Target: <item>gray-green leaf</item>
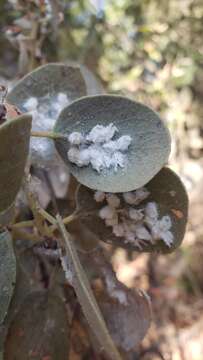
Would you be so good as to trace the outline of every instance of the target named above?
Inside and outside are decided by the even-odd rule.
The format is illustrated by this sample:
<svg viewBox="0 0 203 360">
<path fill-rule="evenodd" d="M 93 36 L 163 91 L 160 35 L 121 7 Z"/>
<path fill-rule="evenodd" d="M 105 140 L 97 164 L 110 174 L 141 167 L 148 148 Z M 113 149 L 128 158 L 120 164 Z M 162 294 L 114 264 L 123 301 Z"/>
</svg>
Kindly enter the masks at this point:
<svg viewBox="0 0 203 360">
<path fill-rule="evenodd" d="M 16 262 L 15 255 L 13 249 L 12 240 L 9 232 L 6 231 L 0 234 L 0 325 L 2 324 L 7 313 L 9 305 L 13 295 L 14 287 L 16 279 Z"/>
<path fill-rule="evenodd" d="M 37 99 L 38 107 L 38 116 L 33 114 L 32 131 L 52 131 L 54 124 L 58 114 L 65 104 L 68 104 L 79 97 L 86 95 L 86 85 L 80 70 L 79 66 L 51 63 L 40 67 L 28 74 L 19 82 L 16 85 L 7 96 L 7 100 L 11 103 L 16 105 L 23 112 L 27 112 L 26 102 L 33 98 Z M 52 140 L 45 138 L 37 138 L 31 137 L 30 147 L 31 161 L 33 166 L 46 168 L 48 164 L 49 170 L 59 166 L 63 168 L 60 163 Z M 66 98 L 64 105 L 59 103 L 55 109 L 54 107 L 59 93 L 65 94 Z"/>
<path fill-rule="evenodd" d="M 130 191 L 140 187 L 147 183 L 163 166 L 167 162 L 170 151 L 170 138 L 168 130 L 157 114 L 145 105 L 133 101 L 125 97 L 109 95 L 100 95 L 81 98 L 71 104 L 62 111 L 55 125 L 55 131 L 67 135 L 75 131 L 87 133 L 97 124 L 101 124 L 106 126 L 112 123 L 116 125 L 119 131 L 117 136 L 128 135 L 132 136 L 132 142 L 127 152 L 128 160 L 124 168 L 119 168 L 117 172 L 111 169 L 104 170 L 98 174 L 90 165 L 85 167 L 80 168 L 73 164 L 68 160 L 67 153 L 69 146 L 66 141 L 57 139 L 55 143 L 58 151 L 64 161 L 68 166 L 71 172 L 77 179 L 81 183 L 91 188 L 108 192 L 117 192 Z"/>
<path fill-rule="evenodd" d="M 145 186 L 150 192 L 150 196 L 137 207 L 139 208 L 149 202 L 153 202 L 157 203 L 159 216 L 169 215 L 172 223 L 171 231 L 173 235 L 174 239 L 173 243 L 171 247 L 167 246 L 162 240 L 157 240 L 153 245 L 147 241 L 143 243 L 142 249 L 137 247 L 134 243 L 126 243 L 124 238 L 115 236 L 112 232 L 112 228 L 105 225 L 104 221 L 98 215 L 99 209 L 105 205 L 104 203 L 97 203 L 94 199 L 94 192 L 86 187 L 81 186 L 78 193 L 78 203 L 80 204 L 82 212 L 81 224 L 83 224 L 96 234 L 100 240 L 131 250 L 142 251 L 156 251 L 164 253 L 169 253 L 175 250 L 181 243 L 184 237 L 188 213 L 188 197 L 185 188 L 180 179 L 173 171 L 166 167 L 165 167 L 147 184 Z M 122 202 L 122 194 L 117 194 Z"/>
<path fill-rule="evenodd" d="M 0 212 L 4 211 L 9 208 L 14 201 L 17 194 L 20 188 L 29 149 L 29 145 L 31 124 L 32 119 L 30 115 L 23 115 L 11 120 L 7 121 L 2 125 L 0 127 Z"/>
<path fill-rule="evenodd" d="M 47 95 L 50 99 L 54 96 L 61 92 L 66 94 L 71 101 L 86 94 L 86 86 L 78 66 L 71 65 L 67 65 L 60 63 L 51 63 L 39 67 L 21 79 L 11 91 L 7 97 L 8 102 L 12 103 L 19 107 L 19 109 L 23 110 L 23 104 L 31 97 L 41 98 Z"/>
</svg>

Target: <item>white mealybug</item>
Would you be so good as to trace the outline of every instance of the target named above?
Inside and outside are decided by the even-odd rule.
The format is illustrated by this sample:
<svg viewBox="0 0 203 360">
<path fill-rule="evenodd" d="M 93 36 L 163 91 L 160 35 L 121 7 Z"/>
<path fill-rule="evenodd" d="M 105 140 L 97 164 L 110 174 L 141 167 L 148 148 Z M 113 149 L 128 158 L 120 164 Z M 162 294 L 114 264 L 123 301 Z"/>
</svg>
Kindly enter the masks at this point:
<svg viewBox="0 0 203 360">
<path fill-rule="evenodd" d="M 70 134 L 68 138 L 69 142 L 73 145 L 80 145 L 82 142 L 83 144 L 84 138 L 81 133 L 77 132 L 74 132 Z"/>
<path fill-rule="evenodd" d="M 112 219 L 115 215 L 115 210 L 113 209 L 109 206 L 104 206 L 106 207 L 101 208 L 99 212 L 99 216 L 103 219 Z"/>
<path fill-rule="evenodd" d="M 132 140 L 131 136 L 125 135 L 121 137 L 116 141 L 117 149 L 118 150 L 123 151 L 127 151 L 132 141 Z"/>
<path fill-rule="evenodd" d="M 137 222 L 143 219 L 144 218 L 143 209 L 138 209 L 138 210 L 131 207 L 129 209 L 129 218 L 136 221 Z"/>
<path fill-rule="evenodd" d="M 33 97 L 29 98 L 23 105 L 23 106 L 27 111 L 31 111 L 36 110 L 37 106 L 38 106 L 38 102 L 37 98 Z"/>
<path fill-rule="evenodd" d="M 105 199 L 105 193 L 100 191 L 96 191 L 94 194 L 94 198 L 96 202 L 103 202 Z"/>
<path fill-rule="evenodd" d="M 87 156 L 83 164 L 82 162 L 82 158 L 79 162 L 77 157 L 72 156 L 72 151 L 67 153 L 69 161 L 80 167 L 84 166 L 91 165 L 93 169 L 99 172 L 103 171 L 103 170 L 112 168 L 116 172 L 120 166 L 120 168 L 124 168 L 128 160 L 127 155 L 127 151 L 132 141 L 131 137 L 127 135 L 124 135 L 119 138 L 115 140 L 111 140 L 118 131 L 117 127 L 110 123 L 108 126 L 98 125 L 92 128 L 88 134 L 84 135 L 78 132 L 74 132 L 69 135 L 68 139 L 71 145 L 70 148 L 76 146 L 79 152 L 85 151 Z M 87 161 L 87 157 L 90 159 Z"/>
<path fill-rule="evenodd" d="M 120 201 L 119 197 L 114 194 L 107 194 L 106 196 L 106 200 L 109 206 L 113 208 L 118 208 L 120 205 Z"/>
<path fill-rule="evenodd" d="M 105 127 L 106 126 L 100 125 L 96 125 L 90 132 L 87 136 L 87 141 L 94 143 L 104 143 L 110 141 L 114 135 L 118 130 L 111 122 L 109 125 Z"/>
<path fill-rule="evenodd" d="M 132 206 L 138 203 L 139 204 L 151 194 L 145 187 L 132 192 L 127 192 L 122 194 L 125 203 L 121 202 L 121 199 L 120 195 L 109 193 L 95 192 L 94 197 L 97 202 L 102 201 L 106 201 L 107 205 L 101 208 L 98 215 L 105 221 L 105 225 L 112 228 L 112 232 L 115 236 L 123 239 L 124 243 L 130 243 L 142 250 L 143 246 L 148 243 L 151 244 L 155 244 L 157 240 L 163 240 L 168 247 L 172 246 L 174 238 L 172 232 L 170 231 L 172 224 L 170 216 L 166 215 L 159 219 L 158 206 L 155 202 L 150 202 L 143 204 L 142 208 L 136 208 Z"/>
</svg>

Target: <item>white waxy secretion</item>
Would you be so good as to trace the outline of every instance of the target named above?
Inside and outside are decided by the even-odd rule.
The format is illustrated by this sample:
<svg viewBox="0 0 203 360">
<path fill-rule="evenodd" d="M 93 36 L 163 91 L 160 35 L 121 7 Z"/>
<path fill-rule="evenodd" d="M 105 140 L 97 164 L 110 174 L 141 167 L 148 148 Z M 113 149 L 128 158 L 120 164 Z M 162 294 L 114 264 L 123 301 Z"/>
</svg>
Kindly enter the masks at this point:
<svg viewBox="0 0 203 360">
<path fill-rule="evenodd" d="M 47 95 L 38 99 L 34 97 L 28 98 L 23 105 L 24 111 L 29 111 L 32 115 L 32 131 L 51 131 L 53 128 L 57 118 L 59 114 L 70 102 L 66 94 L 62 93 L 59 93 L 53 96 Z M 44 138 L 31 137 L 30 144 L 30 150 L 32 163 L 42 167 L 53 166 L 53 164 L 58 165 L 59 160 L 53 142 L 48 139 Z"/>
<path fill-rule="evenodd" d="M 117 127 L 110 123 L 108 126 L 98 125 L 92 128 L 88 134 L 84 135 L 78 132 L 74 132 L 69 135 L 68 139 L 70 143 L 70 147 L 67 154 L 69 161 L 80 167 L 91 165 L 93 169 L 100 173 L 102 170 L 111 168 L 115 171 L 117 171 L 119 167 L 124 168 L 128 160 L 127 156 L 127 152 L 132 140 L 131 136 L 124 135 L 114 141 L 113 138 L 118 131 Z"/>
<path fill-rule="evenodd" d="M 143 245 L 147 243 L 155 244 L 157 240 L 163 240 L 168 247 L 172 246 L 174 239 L 171 230 L 172 224 L 171 219 L 167 214 L 159 219 L 158 206 L 155 202 L 145 202 L 141 208 L 134 208 L 133 205 L 140 205 L 144 199 L 145 201 L 150 194 L 150 192 L 144 187 L 134 191 L 122 194 L 125 204 L 121 203 L 121 199 L 118 195 L 114 194 L 97 191 L 94 194 L 95 201 L 100 202 L 107 202 L 99 211 L 99 217 L 104 220 L 106 226 L 112 228 L 112 233 L 117 237 L 123 238 L 125 243 L 132 243 L 140 249 L 142 249 Z"/>
<path fill-rule="evenodd" d="M 68 138 L 69 142 L 73 145 L 80 145 L 84 140 L 84 138 L 81 133 L 77 132 L 74 132 L 70 134 Z"/>
<path fill-rule="evenodd" d="M 105 199 L 105 193 L 100 191 L 96 191 L 94 194 L 94 198 L 96 202 L 103 202 Z"/>
</svg>

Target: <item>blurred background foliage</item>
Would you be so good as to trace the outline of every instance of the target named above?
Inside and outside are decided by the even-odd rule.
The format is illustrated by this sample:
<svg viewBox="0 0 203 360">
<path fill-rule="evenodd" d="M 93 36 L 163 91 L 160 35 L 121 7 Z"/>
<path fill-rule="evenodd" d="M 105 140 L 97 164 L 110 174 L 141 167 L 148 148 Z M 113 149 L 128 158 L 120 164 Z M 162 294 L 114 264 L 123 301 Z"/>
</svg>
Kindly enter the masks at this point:
<svg viewBox="0 0 203 360">
<path fill-rule="evenodd" d="M 133 255 L 130 260 L 122 250 L 117 252 L 113 260 L 118 277 L 130 287 L 139 286 L 145 289 L 151 295 L 154 309 L 154 323 L 150 332 L 143 345 L 143 359 L 161 359 L 160 350 L 164 355 L 164 359 L 183 360 L 203 360 L 203 267 L 202 263 L 203 247 L 203 181 L 203 109 L 202 105 L 203 85 L 203 0 L 90 0 L 12 0 L 6 1 L 0 0 L 0 81 L 11 86 L 20 77 L 38 65 L 53 61 L 75 61 L 86 65 L 100 80 L 107 92 L 122 94 L 143 102 L 161 113 L 171 130 L 173 142 L 170 164 L 181 176 L 189 192 L 191 206 L 188 229 L 183 246 L 174 254 L 167 257 L 155 255 Z"/>
</svg>

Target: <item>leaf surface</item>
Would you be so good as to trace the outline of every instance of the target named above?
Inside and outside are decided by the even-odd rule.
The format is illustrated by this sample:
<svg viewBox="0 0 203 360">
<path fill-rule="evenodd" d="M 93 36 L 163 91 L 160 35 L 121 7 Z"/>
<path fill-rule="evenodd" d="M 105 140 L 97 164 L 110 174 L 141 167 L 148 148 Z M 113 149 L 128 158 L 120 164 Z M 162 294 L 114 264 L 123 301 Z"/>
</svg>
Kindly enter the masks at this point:
<svg viewBox="0 0 203 360">
<path fill-rule="evenodd" d="M 20 188 L 23 176 L 29 149 L 30 134 L 32 118 L 30 115 L 22 115 L 14 119 L 6 121 L 3 125 L 0 126 L 0 212 L 7 210 L 14 201 L 18 192 Z"/>
<path fill-rule="evenodd" d="M 104 170 L 99 173 L 93 169 L 90 165 L 85 167 L 78 167 L 68 160 L 67 153 L 69 146 L 67 141 L 59 139 L 55 140 L 56 147 L 60 155 L 69 168 L 71 173 L 76 177 L 79 182 L 93 189 L 109 192 L 117 192 L 130 191 L 140 187 L 147 183 L 163 166 L 167 162 L 170 151 L 170 138 L 168 130 L 157 114 L 153 110 L 142 104 L 121 96 L 105 95 L 100 95 L 96 96 L 90 96 L 82 98 L 72 103 L 62 111 L 55 125 L 55 131 L 67 135 L 75 131 L 85 134 L 89 133 L 92 128 L 97 125 L 102 125 L 106 126 L 112 123 L 118 128 L 118 133 L 114 138 L 129 134 L 132 138 L 132 142 L 127 152 L 127 160 L 124 168 L 118 168 L 117 172 L 111 169 Z"/>
<path fill-rule="evenodd" d="M 170 216 L 172 224 L 171 231 L 174 237 L 174 241 L 171 247 L 167 246 L 162 240 L 158 240 L 153 245 L 146 241 L 142 246 L 142 250 L 132 243 L 126 243 L 124 238 L 115 236 L 112 232 L 112 228 L 105 225 L 104 220 L 99 217 L 99 210 L 107 204 L 105 203 L 99 203 L 94 200 L 94 191 L 84 186 L 80 186 L 78 193 L 78 202 L 80 205 L 82 212 L 82 218 L 80 219 L 81 223 L 90 229 L 90 231 L 96 234 L 100 240 L 131 250 L 142 251 L 155 251 L 165 253 L 169 253 L 175 250 L 181 243 L 184 237 L 188 214 L 188 197 L 184 186 L 179 177 L 169 168 L 165 167 L 145 186 L 150 192 L 149 197 L 136 208 L 141 208 L 149 202 L 156 202 L 158 207 L 159 218 L 166 215 Z M 122 194 L 117 194 L 121 201 L 122 207 L 124 204 Z"/>
<path fill-rule="evenodd" d="M 28 98 L 33 97 L 40 98 L 46 96 L 51 99 L 54 96 L 61 92 L 66 94 L 71 101 L 86 94 L 86 86 L 80 71 L 79 67 L 74 65 L 67 65 L 60 63 L 51 63 L 39 67 L 21 79 L 11 91 L 7 96 L 7 100 L 11 103 L 19 107 L 19 109 L 23 110 L 23 104 Z"/>
<path fill-rule="evenodd" d="M 13 295 L 14 287 L 16 279 L 16 261 L 14 252 L 10 233 L 7 231 L 0 234 L 0 325 L 2 324 L 7 313 L 9 305 Z"/>
</svg>

